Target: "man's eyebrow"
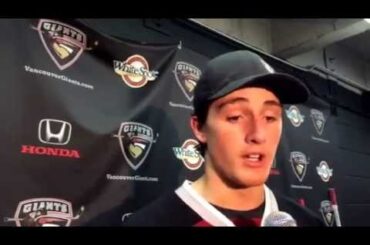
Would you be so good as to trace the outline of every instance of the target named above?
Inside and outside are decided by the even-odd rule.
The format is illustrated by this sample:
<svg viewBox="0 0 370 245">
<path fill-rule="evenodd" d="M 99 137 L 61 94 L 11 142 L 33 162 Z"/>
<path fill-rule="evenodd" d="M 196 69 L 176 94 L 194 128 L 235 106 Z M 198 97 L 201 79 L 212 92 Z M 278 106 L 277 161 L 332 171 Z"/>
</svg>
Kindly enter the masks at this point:
<svg viewBox="0 0 370 245">
<path fill-rule="evenodd" d="M 229 100 L 226 100 L 217 106 L 217 109 L 220 110 L 225 106 L 229 104 L 232 104 L 240 102 L 245 103 L 249 103 L 249 100 L 247 98 L 241 97 L 237 97 Z"/>
<path fill-rule="evenodd" d="M 283 107 L 281 103 L 275 100 L 268 100 L 264 102 L 264 105 L 268 105 L 281 107 L 282 108 Z"/>
</svg>

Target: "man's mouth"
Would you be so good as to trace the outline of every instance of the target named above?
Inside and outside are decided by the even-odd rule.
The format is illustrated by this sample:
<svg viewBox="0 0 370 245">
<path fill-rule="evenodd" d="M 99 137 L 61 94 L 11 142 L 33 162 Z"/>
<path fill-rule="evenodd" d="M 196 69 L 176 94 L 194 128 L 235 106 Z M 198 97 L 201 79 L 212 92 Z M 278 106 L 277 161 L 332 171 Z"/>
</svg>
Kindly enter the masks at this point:
<svg viewBox="0 0 370 245">
<path fill-rule="evenodd" d="M 261 154 L 255 153 L 251 153 L 253 154 L 247 154 L 246 157 L 249 161 L 256 162 L 261 161 L 263 157 L 263 155 Z"/>
<path fill-rule="evenodd" d="M 263 165 L 264 161 L 263 161 L 265 158 L 265 154 L 259 153 L 248 153 L 243 156 L 244 160 L 246 160 L 245 162 L 248 166 L 253 167 L 261 167 Z"/>
</svg>

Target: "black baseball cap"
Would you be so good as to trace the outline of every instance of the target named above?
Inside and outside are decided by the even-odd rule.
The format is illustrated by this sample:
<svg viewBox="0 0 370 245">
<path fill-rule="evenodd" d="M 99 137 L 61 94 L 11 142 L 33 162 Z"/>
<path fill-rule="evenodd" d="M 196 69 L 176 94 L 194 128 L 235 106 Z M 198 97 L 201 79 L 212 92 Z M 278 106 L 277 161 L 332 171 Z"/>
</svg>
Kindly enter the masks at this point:
<svg viewBox="0 0 370 245">
<path fill-rule="evenodd" d="M 269 90 L 277 96 L 282 104 L 297 104 L 306 102 L 310 95 L 309 89 L 301 80 L 291 75 L 284 73 L 276 73 L 271 66 L 258 55 L 252 52 L 245 50 L 239 50 L 220 55 L 209 61 L 195 88 L 193 101 L 195 112 L 207 105 L 212 101 L 228 94 L 242 87 L 261 87 Z"/>
</svg>

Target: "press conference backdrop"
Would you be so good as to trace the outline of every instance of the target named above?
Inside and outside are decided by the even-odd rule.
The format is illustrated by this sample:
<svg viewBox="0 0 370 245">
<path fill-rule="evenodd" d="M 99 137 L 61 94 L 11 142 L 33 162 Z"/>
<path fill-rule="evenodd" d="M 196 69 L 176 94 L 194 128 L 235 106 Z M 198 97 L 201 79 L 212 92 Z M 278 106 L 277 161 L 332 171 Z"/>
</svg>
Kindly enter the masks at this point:
<svg viewBox="0 0 370 245">
<path fill-rule="evenodd" d="M 0 27 L 4 34 L 0 38 L 1 101 L 0 148 L 0 208 L 1 226 L 81 226 L 88 225 L 111 226 L 120 225 L 124 219 L 165 192 L 173 190 L 186 179 L 194 180 L 202 174 L 204 159 L 193 149 L 197 144 L 187 124 L 192 111 L 193 91 L 207 60 L 221 53 L 242 48 L 219 37 L 193 29 L 182 22 L 162 29 L 153 29 L 150 22 L 138 20 L 120 27 L 127 30 L 128 35 L 112 35 L 112 25 L 99 25 L 99 20 L 82 21 L 49 19 L 10 20 L 2 19 Z M 370 225 L 364 217 L 370 215 L 369 116 L 362 108 L 363 102 L 360 97 L 338 86 L 333 82 L 313 74 L 300 71 L 267 56 L 267 61 L 277 70 L 299 76 L 313 91 L 313 97 L 305 105 L 285 106 L 283 135 L 269 180 L 269 185 L 273 190 L 287 195 L 316 212 L 328 226 L 336 226 L 332 201 L 328 194 L 329 187 L 336 190 L 342 226 Z"/>
</svg>

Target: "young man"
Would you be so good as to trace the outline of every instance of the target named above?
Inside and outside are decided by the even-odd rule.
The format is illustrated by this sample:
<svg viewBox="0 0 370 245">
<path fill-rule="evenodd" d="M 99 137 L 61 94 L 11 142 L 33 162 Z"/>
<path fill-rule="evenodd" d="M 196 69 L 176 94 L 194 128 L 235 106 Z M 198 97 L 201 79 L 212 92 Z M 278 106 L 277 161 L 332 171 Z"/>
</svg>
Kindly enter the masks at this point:
<svg viewBox="0 0 370 245">
<path fill-rule="evenodd" d="M 276 196 L 265 184 L 278 147 L 282 131 L 282 104 L 293 104 L 306 102 L 310 94 L 307 87 L 298 79 L 286 74 L 276 73 L 260 56 L 248 51 L 235 51 L 217 57 L 209 62 L 195 89 L 194 96 L 194 113 L 190 120 L 190 126 L 195 136 L 200 143 L 200 150 L 205 160 L 205 171 L 203 176 L 194 182 L 186 181 L 174 192 L 165 195 L 131 216 L 125 225 L 132 226 L 265 226 L 267 216 L 280 210 L 288 213 L 294 218 L 298 226 L 323 226 L 322 221 L 311 211 L 298 205 L 294 201 L 284 197 Z"/>
</svg>

